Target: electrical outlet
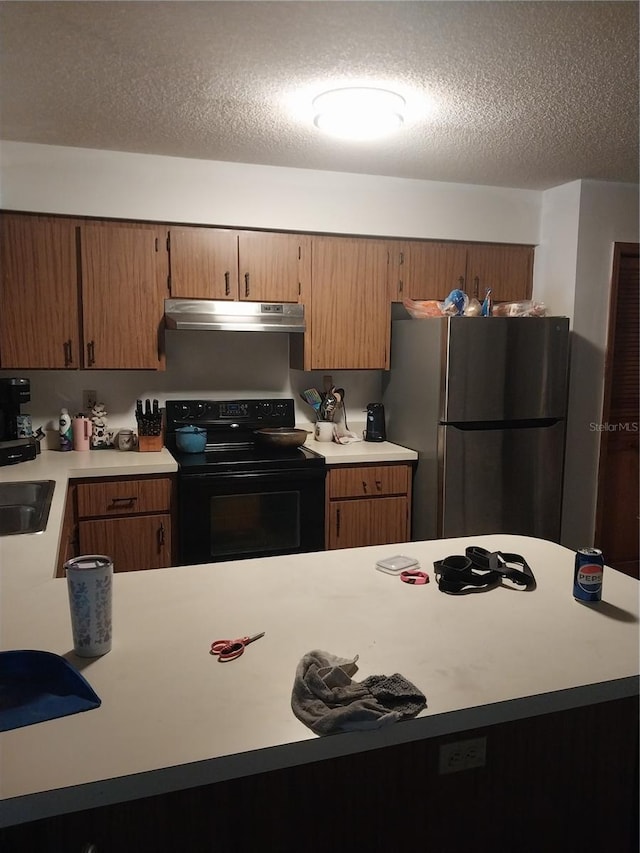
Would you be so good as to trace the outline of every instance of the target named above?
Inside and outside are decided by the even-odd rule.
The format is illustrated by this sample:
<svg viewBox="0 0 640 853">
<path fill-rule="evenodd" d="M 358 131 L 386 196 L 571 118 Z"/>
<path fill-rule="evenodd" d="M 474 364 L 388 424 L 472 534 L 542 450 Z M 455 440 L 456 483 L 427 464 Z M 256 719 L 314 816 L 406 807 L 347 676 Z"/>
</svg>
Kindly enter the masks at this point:
<svg viewBox="0 0 640 853">
<path fill-rule="evenodd" d="M 439 756 L 439 774 L 446 774 L 486 766 L 486 737 L 479 738 L 445 744 L 440 747 Z"/>
<path fill-rule="evenodd" d="M 87 413 L 94 407 L 97 401 L 97 392 L 94 390 L 83 390 L 83 412 Z"/>
</svg>

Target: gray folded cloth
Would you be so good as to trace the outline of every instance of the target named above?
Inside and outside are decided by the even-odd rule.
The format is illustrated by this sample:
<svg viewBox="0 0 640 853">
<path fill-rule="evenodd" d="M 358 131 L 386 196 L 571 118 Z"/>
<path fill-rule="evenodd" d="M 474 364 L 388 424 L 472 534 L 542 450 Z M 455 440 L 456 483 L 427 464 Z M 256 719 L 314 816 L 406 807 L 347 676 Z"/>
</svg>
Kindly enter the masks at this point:
<svg viewBox="0 0 640 853">
<path fill-rule="evenodd" d="M 356 730 L 375 729 L 400 720 L 414 717 L 426 707 L 426 698 L 422 692 L 400 674 L 370 676 L 360 683 L 353 681 L 351 677 L 357 672 L 357 654 L 353 659 L 342 658 L 322 650 L 313 650 L 304 655 L 297 666 L 292 693 L 291 704 L 294 715 L 318 735 L 324 735 Z"/>
</svg>

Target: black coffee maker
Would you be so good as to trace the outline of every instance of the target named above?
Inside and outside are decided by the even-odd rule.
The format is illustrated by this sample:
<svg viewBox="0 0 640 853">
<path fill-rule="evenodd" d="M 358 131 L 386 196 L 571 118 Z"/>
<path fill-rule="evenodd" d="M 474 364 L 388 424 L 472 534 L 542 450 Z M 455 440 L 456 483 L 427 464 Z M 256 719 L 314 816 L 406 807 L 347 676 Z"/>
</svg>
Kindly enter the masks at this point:
<svg viewBox="0 0 640 853">
<path fill-rule="evenodd" d="M 364 437 L 364 441 L 381 442 L 386 440 L 385 414 L 383 404 L 379 403 L 371 403 L 367 405 L 366 414 L 366 427 Z"/>
<path fill-rule="evenodd" d="M 36 440 L 32 438 L 18 438 L 18 420 L 21 405 L 30 401 L 30 380 L 22 378 L 0 378 L 0 465 L 14 464 L 18 462 L 34 459 L 37 452 Z"/>
</svg>

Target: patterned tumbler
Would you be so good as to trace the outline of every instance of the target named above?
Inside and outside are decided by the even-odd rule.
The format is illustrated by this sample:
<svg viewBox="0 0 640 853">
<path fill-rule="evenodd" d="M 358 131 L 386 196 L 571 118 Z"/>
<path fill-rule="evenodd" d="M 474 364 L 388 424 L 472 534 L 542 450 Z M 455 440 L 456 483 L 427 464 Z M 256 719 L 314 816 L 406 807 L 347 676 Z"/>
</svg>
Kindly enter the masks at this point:
<svg viewBox="0 0 640 853">
<path fill-rule="evenodd" d="M 64 564 L 67 580 L 74 650 L 77 655 L 83 657 L 98 657 L 110 651 L 112 644 L 112 591 L 113 563 L 111 558 L 103 555 L 87 555 L 74 558 Z"/>
</svg>

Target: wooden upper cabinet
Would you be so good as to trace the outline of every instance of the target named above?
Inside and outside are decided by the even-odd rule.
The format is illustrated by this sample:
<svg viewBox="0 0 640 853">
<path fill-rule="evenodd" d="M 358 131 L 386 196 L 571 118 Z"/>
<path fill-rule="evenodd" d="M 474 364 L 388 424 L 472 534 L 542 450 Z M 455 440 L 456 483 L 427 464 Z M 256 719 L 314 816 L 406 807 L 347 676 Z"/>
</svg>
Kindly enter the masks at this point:
<svg viewBox="0 0 640 853">
<path fill-rule="evenodd" d="M 170 228 L 169 235 L 171 296 L 178 298 L 288 302 L 295 303 L 299 301 L 308 272 L 310 252 L 310 238 L 304 235 L 230 230 L 202 227 Z"/>
<path fill-rule="evenodd" d="M 390 292 L 392 301 L 400 301 L 404 298 L 424 300 L 431 299 L 443 300 L 455 287 L 463 290 L 470 296 L 483 300 L 487 288 L 491 288 L 493 302 L 514 301 L 531 298 L 532 286 L 534 247 L 521 245 L 479 244 L 450 243 L 431 241 L 399 241 L 393 243 L 391 254 Z"/>
<path fill-rule="evenodd" d="M 424 300 L 429 299 L 444 299 L 454 287 L 464 289 L 467 255 L 466 246 L 460 244 L 424 241 L 394 243 L 392 262 L 393 276 L 391 280 L 391 288 L 392 300 L 400 301 L 404 298 Z"/>
<path fill-rule="evenodd" d="M 163 327 L 164 299 L 168 295 L 167 278 L 166 230 L 153 226 L 106 223 L 83 223 L 81 230 L 83 320 L 85 351 L 84 367 L 98 369 L 159 369 L 164 365 L 160 342 L 160 334 Z"/>
<path fill-rule="evenodd" d="M 390 322 L 390 303 L 388 297 L 388 247 L 386 241 L 355 238 L 313 237 L 312 247 L 311 308 L 307 321 L 311 336 L 309 350 L 305 352 L 306 369 L 387 369 L 389 364 Z"/>
<path fill-rule="evenodd" d="M 310 252 L 310 238 L 304 235 L 241 231 L 239 235 L 239 299 L 249 301 L 298 302 L 301 296 Z"/>
<path fill-rule="evenodd" d="M 238 235 L 235 231 L 221 229 L 189 227 L 185 228 L 171 228 L 169 232 L 170 282 L 171 295 L 176 298 L 229 299 L 237 299 L 238 287 Z"/>
<path fill-rule="evenodd" d="M 467 258 L 466 291 L 470 297 L 477 297 L 482 303 L 487 287 L 492 289 L 493 302 L 518 301 L 531 298 L 532 290 L 534 247 L 517 245 L 486 245 L 478 244 L 467 246 Z"/>
<path fill-rule="evenodd" d="M 76 221 L 16 214 L 2 214 L 0 221 L 0 367 L 5 368 L 78 368 L 81 363 L 76 235 Z"/>
</svg>

